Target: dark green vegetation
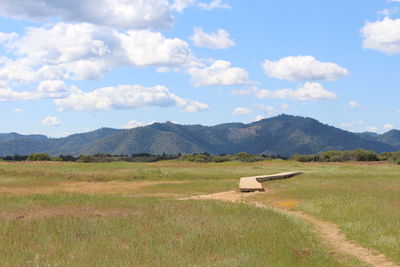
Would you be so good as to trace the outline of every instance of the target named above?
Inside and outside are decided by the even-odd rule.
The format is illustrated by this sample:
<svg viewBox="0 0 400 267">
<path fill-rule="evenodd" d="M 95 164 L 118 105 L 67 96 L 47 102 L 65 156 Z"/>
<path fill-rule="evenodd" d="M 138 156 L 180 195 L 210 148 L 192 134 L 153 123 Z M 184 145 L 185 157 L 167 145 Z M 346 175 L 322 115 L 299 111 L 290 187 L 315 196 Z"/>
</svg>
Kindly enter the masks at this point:
<svg viewBox="0 0 400 267">
<path fill-rule="evenodd" d="M 165 123 L 155 123 L 148 126 L 125 130 L 104 128 L 91 132 L 73 135 L 63 138 L 54 139 L 43 136 L 23 136 L 16 134 L 0 134 L 0 156 L 15 155 L 28 155 L 34 153 L 44 152 L 53 156 L 93 154 L 103 153 L 117 155 L 128 155 L 140 153 L 148 153 L 157 155 L 168 154 L 190 154 L 207 152 L 214 155 L 223 154 L 235 154 L 241 152 L 256 154 L 290 156 L 296 153 L 303 154 L 318 154 L 328 150 L 353 150 L 361 148 L 374 151 L 379 153 L 384 152 L 396 151 L 400 149 L 400 131 L 394 130 L 382 135 L 362 134 L 356 134 L 323 124 L 313 119 L 284 115 L 248 124 L 236 123 L 223 124 L 209 127 L 198 125 L 180 125 L 169 122 Z"/>
</svg>

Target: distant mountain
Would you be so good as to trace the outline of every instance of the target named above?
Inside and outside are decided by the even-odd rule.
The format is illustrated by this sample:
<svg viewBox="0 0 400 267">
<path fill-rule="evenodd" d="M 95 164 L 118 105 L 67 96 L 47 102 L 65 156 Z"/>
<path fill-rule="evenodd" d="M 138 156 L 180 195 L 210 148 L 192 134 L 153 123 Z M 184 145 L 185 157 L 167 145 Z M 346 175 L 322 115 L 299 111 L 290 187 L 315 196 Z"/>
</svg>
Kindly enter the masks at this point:
<svg viewBox="0 0 400 267">
<path fill-rule="evenodd" d="M 287 115 L 281 115 L 248 124 L 238 123 L 227 123 L 214 126 L 190 125 L 181 125 L 169 122 L 163 123 L 155 123 L 147 126 L 130 129 L 118 129 L 104 128 L 86 133 L 76 134 L 63 138 L 49 138 L 38 135 L 0 134 L 0 156 L 19 154 L 24 155 L 39 152 L 44 152 L 52 155 L 69 154 L 73 155 L 102 153 L 119 154 L 149 153 L 156 154 L 162 154 L 195 153 L 208 152 L 213 154 L 246 152 L 256 154 L 276 154 L 288 156 L 295 153 L 308 154 L 314 154 L 329 150 L 352 150 L 360 148 L 371 150 L 378 152 L 395 151 L 400 149 L 400 131 L 393 130 L 381 135 L 366 133 L 353 133 L 321 123 L 314 119 Z"/>
<path fill-rule="evenodd" d="M 0 142 L 6 141 L 14 139 L 23 138 L 27 138 L 37 140 L 44 140 L 48 138 L 44 135 L 23 135 L 16 133 L 0 133 Z"/>
<path fill-rule="evenodd" d="M 377 136 L 376 140 L 390 145 L 396 147 L 396 149 L 400 150 L 400 131 L 398 130 L 390 130 L 390 131 L 381 135 Z"/>
</svg>

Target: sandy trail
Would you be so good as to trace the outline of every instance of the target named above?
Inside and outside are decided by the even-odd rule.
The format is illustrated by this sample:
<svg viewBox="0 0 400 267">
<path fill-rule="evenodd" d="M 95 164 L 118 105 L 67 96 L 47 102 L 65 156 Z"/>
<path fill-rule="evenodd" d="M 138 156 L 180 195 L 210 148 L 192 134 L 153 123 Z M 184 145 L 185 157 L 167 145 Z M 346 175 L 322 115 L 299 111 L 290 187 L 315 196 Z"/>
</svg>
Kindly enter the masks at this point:
<svg viewBox="0 0 400 267">
<path fill-rule="evenodd" d="M 206 195 L 200 195 L 180 199 L 183 200 L 194 199 L 200 200 L 204 199 L 225 201 L 230 202 L 240 202 L 250 204 L 262 208 L 276 210 L 295 216 L 313 225 L 319 235 L 326 244 L 338 252 L 350 255 L 372 266 L 381 267 L 398 267 L 399 265 L 389 260 L 386 256 L 371 249 L 362 247 L 356 244 L 356 242 L 346 239 L 345 235 L 341 232 L 339 228 L 336 224 L 329 222 L 320 220 L 308 214 L 303 213 L 303 212 L 269 206 L 263 204 L 258 202 L 250 201 L 246 198 L 249 196 L 253 196 L 257 194 L 265 194 L 265 192 L 258 192 L 245 194 L 234 191 L 230 191 L 226 192 L 223 192 Z"/>
<path fill-rule="evenodd" d="M 50 194 L 62 192 L 71 193 L 101 194 L 110 194 L 129 193 L 136 192 L 142 188 L 149 186 L 161 184 L 177 184 L 184 183 L 184 181 L 131 181 L 127 182 L 121 181 L 112 181 L 110 182 L 63 182 L 47 186 L 26 186 L 20 187 L 4 186 L 0 186 L 0 193 L 6 193 L 12 195 L 44 194 Z"/>
</svg>

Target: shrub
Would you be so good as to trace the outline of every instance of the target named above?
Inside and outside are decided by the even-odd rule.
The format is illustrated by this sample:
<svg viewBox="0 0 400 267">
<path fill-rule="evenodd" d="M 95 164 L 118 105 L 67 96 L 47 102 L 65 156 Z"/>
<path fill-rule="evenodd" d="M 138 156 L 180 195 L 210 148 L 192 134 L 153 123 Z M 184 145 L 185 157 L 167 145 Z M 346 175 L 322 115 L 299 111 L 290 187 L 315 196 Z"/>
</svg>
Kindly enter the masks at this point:
<svg viewBox="0 0 400 267">
<path fill-rule="evenodd" d="M 45 153 L 33 153 L 35 154 L 30 154 L 27 159 L 29 161 L 51 161 L 51 159 L 49 155 Z"/>
<path fill-rule="evenodd" d="M 88 155 L 81 155 L 77 161 L 78 162 L 82 163 L 86 163 L 97 162 L 95 157 Z"/>
</svg>

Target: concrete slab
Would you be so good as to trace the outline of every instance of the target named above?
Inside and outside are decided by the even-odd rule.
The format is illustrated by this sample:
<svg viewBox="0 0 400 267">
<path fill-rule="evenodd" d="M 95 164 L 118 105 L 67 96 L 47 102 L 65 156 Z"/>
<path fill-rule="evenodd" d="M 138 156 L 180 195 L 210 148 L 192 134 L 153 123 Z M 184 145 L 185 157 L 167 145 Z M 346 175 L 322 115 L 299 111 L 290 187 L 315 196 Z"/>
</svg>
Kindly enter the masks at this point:
<svg viewBox="0 0 400 267">
<path fill-rule="evenodd" d="M 302 172 L 283 172 L 285 173 L 281 173 L 269 175 L 256 176 L 248 177 L 244 177 L 240 178 L 239 186 L 240 192 L 245 192 L 264 191 L 264 189 L 261 183 L 267 181 L 281 179 L 285 179 L 296 176 L 302 174 Z"/>
<path fill-rule="evenodd" d="M 241 192 L 249 192 L 260 191 L 264 191 L 264 189 L 261 183 L 256 180 L 255 178 L 249 177 L 243 177 L 245 178 L 240 178 L 240 180 L 239 187 Z"/>
</svg>

